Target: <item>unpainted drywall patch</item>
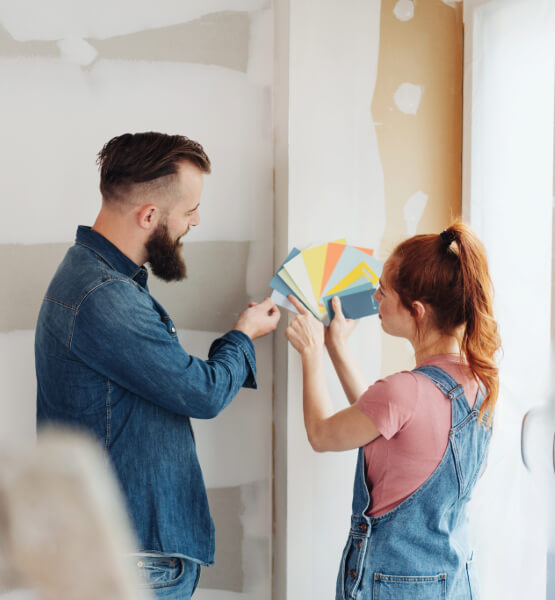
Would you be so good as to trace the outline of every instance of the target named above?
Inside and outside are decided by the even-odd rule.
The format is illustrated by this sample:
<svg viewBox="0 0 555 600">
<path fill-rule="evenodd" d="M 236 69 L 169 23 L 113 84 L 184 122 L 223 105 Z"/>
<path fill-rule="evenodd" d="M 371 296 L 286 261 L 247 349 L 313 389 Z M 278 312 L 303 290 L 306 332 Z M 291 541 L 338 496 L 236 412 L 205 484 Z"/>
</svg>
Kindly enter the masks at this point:
<svg viewBox="0 0 555 600">
<path fill-rule="evenodd" d="M 245 287 L 249 242 L 190 242 L 184 245 L 183 253 L 187 262 L 188 278 L 182 282 L 169 284 L 149 276 L 149 287 L 152 294 L 168 311 L 177 327 L 184 329 L 211 331 L 228 331 L 234 324 L 237 316 L 248 304 Z M 8 269 L 4 283 L 0 288 L 0 333 L 22 329 L 34 329 L 41 302 L 49 282 L 70 244 L 0 244 L 0 262 L 13 268 Z"/>
<path fill-rule="evenodd" d="M 270 4 L 270 0 L 176 0 L 157 0 L 157 2 L 137 2 L 137 0 L 95 0 L 95 2 L 75 2 L 75 0 L 51 0 L 47 2 L 37 2 L 37 0 L 0 0 L 0 21 L 15 39 L 20 41 L 39 40 L 57 40 L 69 37 L 103 39 L 158 28 L 190 22 L 206 15 L 227 11 L 252 12 L 267 8 Z"/>
<path fill-rule="evenodd" d="M 417 228 L 422 216 L 428 200 L 428 195 L 421 191 L 418 191 L 410 196 L 407 201 L 404 208 L 404 214 L 408 236 L 412 236 L 416 234 Z"/>
<path fill-rule="evenodd" d="M 249 60 L 249 35 L 250 21 L 248 12 L 230 11 L 209 14 L 189 22 L 99 39 L 91 37 L 83 38 L 76 35 L 69 35 L 55 42 L 47 41 L 16 41 L 6 29 L 0 26 L 0 56 L 59 56 L 62 60 L 83 66 L 92 64 L 98 59 L 137 60 L 182 62 L 220 66 L 243 72 L 247 71 Z"/>
<path fill-rule="evenodd" d="M 422 87 L 414 84 L 405 82 L 398 87 L 394 95 L 394 100 L 396 105 L 401 112 L 408 114 L 415 115 L 419 107 L 422 95 Z"/>
<path fill-rule="evenodd" d="M 407 21 L 411 20 L 414 16 L 414 9 L 415 11 L 414 3 L 410 0 L 398 0 L 393 10 L 395 17 L 401 21 Z"/>
<path fill-rule="evenodd" d="M 187 278 L 182 282 L 169 284 L 151 276 L 149 278 L 149 288 L 152 294 L 165 308 L 178 328 L 211 331 L 227 331 L 233 327 L 240 312 L 247 307 L 246 278 L 249 249 L 249 242 L 189 242 L 184 244 L 182 252 L 187 265 Z"/>
<path fill-rule="evenodd" d="M 36 382 L 34 360 L 34 330 L 14 331 L 7 333 L 0 333 L 0 355 L 2 359 L 0 363 L 0 440 L 3 447 L 18 447 L 22 446 L 31 447 L 36 438 Z M 4 276 L 3 288 L 11 283 Z M 2 301 L 3 313 L 7 304 Z"/>
<path fill-rule="evenodd" d="M 0 56 L 40 56 L 44 57 L 59 56 L 59 50 L 55 41 L 44 41 L 34 40 L 26 42 L 16 41 L 4 27 L 0 23 Z"/>
<path fill-rule="evenodd" d="M 267 585 L 271 578 L 269 570 L 270 560 L 268 543 L 269 539 L 270 513 L 271 500 L 270 495 L 270 481 L 266 479 L 261 481 L 257 481 L 241 486 L 241 496 L 244 508 L 241 520 L 243 527 L 243 536 L 242 547 L 244 591 L 250 593 L 252 598 L 264 598 L 267 591 Z"/>
<path fill-rule="evenodd" d="M 237 486 L 207 489 L 207 493 L 216 532 L 216 542 L 215 565 L 209 568 L 202 568 L 199 588 L 224 590 L 230 592 L 239 592 L 248 593 L 251 598 L 264 598 L 270 576 L 269 571 L 269 561 L 268 530 L 270 501 L 268 479 Z"/>
<path fill-rule="evenodd" d="M 201 569 L 201 577 L 199 581 L 199 588 L 208 588 L 239 592 L 243 591 L 243 575 L 242 554 L 239 550 L 243 539 L 243 527 L 241 521 L 241 516 L 244 511 L 244 506 L 242 502 L 240 485 L 235 487 L 217 488 L 208 489 L 207 494 L 211 513 L 215 527 L 215 544 L 216 548 L 215 557 L 215 566 Z"/>
<path fill-rule="evenodd" d="M 41 302 L 52 276 L 70 244 L 40 244 L 34 245 L 12 244 L 0 244 L 0 262 L 7 267 L 3 283 L 0 287 L 0 304 L 3 308 L 0 312 L 0 332 L 8 332 L 19 330 L 34 330 Z"/>
<path fill-rule="evenodd" d="M 242 72 L 247 72 L 249 53 L 249 15 L 245 12 L 225 11 L 204 16 L 191 22 L 112 37 L 104 40 L 90 40 L 91 44 L 98 50 L 99 58 L 112 59 L 184 62 L 222 66 Z"/>
<path fill-rule="evenodd" d="M 270 7 L 266 9 L 250 14 L 249 49 L 248 74 L 250 80 L 261 85 L 267 86 L 271 86 L 273 82 L 274 56 L 274 45 L 268 41 L 273 40 L 274 30 L 274 24 L 273 11 Z"/>
</svg>

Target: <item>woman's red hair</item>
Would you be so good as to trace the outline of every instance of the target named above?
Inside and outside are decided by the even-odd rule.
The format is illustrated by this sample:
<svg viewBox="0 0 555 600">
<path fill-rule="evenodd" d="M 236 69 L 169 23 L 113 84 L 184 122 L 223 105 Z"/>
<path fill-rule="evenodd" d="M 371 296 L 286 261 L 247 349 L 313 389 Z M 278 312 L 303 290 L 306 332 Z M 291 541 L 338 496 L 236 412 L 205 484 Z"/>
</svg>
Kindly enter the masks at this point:
<svg viewBox="0 0 555 600">
<path fill-rule="evenodd" d="M 435 327 L 442 333 L 455 335 L 462 327 L 461 352 L 484 394 L 485 399 L 480 410 L 481 422 L 488 413 L 487 421 L 490 425 L 499 390 L 499 381 L 496 354 L 502 345 L 492 308 L 493 290 L 484 246 L 470 228 L 462 223 L 456 222 L 446 229 L 443 234 L 418 235 L 405 240 L 396 247 L 388 261 L 391 266 L 390 284 L 398 294 L 403 305 L 414 315 L 413 302 L 419 301 L 431 307 Z"/>
</svg>

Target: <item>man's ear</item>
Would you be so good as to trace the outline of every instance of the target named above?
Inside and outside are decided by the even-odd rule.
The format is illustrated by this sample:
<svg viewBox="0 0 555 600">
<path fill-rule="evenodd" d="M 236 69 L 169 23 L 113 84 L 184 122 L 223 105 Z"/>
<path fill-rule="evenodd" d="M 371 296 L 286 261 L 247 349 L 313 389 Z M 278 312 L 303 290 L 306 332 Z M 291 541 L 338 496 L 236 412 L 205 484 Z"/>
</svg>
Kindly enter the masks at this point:
<svg viewBox="0 0 555 600">
<path fill-rule="evenodd" d="M 160 209 L 156 205 L 152 204 L 142 205 L 136 212 L 136 217 L 137 223 L 140 228 L 148 231 L 153 230 L 156 226 L 158 222 L 160 214 Z"/>
</svg>

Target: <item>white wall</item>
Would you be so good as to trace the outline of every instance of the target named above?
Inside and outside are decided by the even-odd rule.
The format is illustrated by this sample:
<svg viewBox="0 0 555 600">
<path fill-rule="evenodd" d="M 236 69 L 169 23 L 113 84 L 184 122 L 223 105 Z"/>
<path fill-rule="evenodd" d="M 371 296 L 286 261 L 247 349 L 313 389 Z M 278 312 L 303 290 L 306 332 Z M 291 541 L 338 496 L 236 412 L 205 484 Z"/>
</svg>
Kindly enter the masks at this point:
<svg viewBox="0 0 555 600">
<path fill-rule="evenodd" d="M 202 258 L 188 265 L 191 277 L 226 258 L 220 254 L 222 241 L 237 245 L 246 257 L 245 264 L 228 264 L 227 281 L 205 282 L 195 296 L 211 295 L 218 327 L 189 318 L 178 324 L 181 341 L 190 352 L 203 356 L 218 330 L 232 326 L 243 302 L 264 297 L 272 271 L 272 149 L 273 12 L 270 0 L 164 0 L 154 3 L 141 0 L 79 2 L 64 0 L 46 3 L 39 0 L 0 0 L 0 115 L 2 176 L 0 180 L 0 254 L 7 268 L 2 297 L 4 318 L 0 331 L 0 444 L 31 443 L 34 437 L 35 392 L 33 354 L 33 328 L 43 293 L 61 255 L 72 242 L 77 224 L 91 224 L 100 206 L 95 155 L 110 137 L 126 132 L 151 130 L 183 134 L 202 142 L 213 163 L 213 172 L 206 180 L 201 209 L 201 225 L 186 239 L 184 255 L 202 245 Z M 217 421 L 193 424 L 197 433 L 200 458 L 205 470 L 210 495 L 221 499 L 214 511 L 216 526 L 231 518 L 240 537 L 232 545 L 218 544 L 228 555 L 215 554 L 218 566 L 205 570 L 198 595 L 201 600 L 259 599 L 270 598 L 272 341 L 263 339 L 257 345 L 260 391 L 244 391 Z M 237 276 L 243 278 L 231 306 L 217 301 Z M 188 281 L 168 288 L 172 301 L 185 302 Z M 233 515 L 227 515 L 226 494 L 241 499 Z"/>
<path fill-rule="evenodd" d="M 385 225 L 383 179 L 374 124 L 369 110 L 377 74 L 380 14 L 380 1 L 357 0 L 344 4 L 328 0 L 320 1 L 300 0 L 290 3 L 286 32 L 278 32 L 287 38 L 287 100 L 278 89 L 278 108 L 287 101 L 288 116 L 278 111 L 277 129 L 287 127 L 288 145 L 278 138 L 276 161 L 278 187 L 276 220 L 284 229 L 278 235 L 276 262 L 283 260 L 288 249 L 348 236 L 349 243 L 378 248 Z M 275 350 L 284 359 L 277 362 L 276 379 L 280 381 L 276 396 L 276 495 L 286 506 L 277 506 L 277 535 L 281 540 L 276 557 L 285 586 L 276 581 L 276 598 L 333 598 L 341 553 L 349 531 L 355 452 L 315 454 L 309 446 L 303 424 L 300 360 L 296 352 L 286 348 L 284 340 L 278 336 Z M 378 378 L 380 367 L 380 337 L 378 321 L 368 319 L 360 322 L 351 342 L 355 354 L 361 358 L 364 371 L 370 381 Z M 329 386 L 337 410 L 347 405 L 344 395 L 328 363 Z"/>
<path fill-rule="evenodd" d="M 477 560 L 484 596 L 492 600 L 525 598 L 543 600 L 546 596 L 546 511 L 552 512 L 545 490 L 525 468 L 521 459 L 521 422 L 527 411 L 547 403 L 550 367 L 551 269 L 552 240 L 553 145 L 555 5 L 547 0 L 490 0 L 465 3 L 466 40 L 465 49 L 465 182 L 463 197 L 466 217 L 479 233 L 488 251 L 492 276 L 496 290 L 496 312 L 503 344 L 503 354 L 500 371 L 501 386 L 491 451 L 486 474 L 477 488 L 473 505 L 473 531 L 478 551 Z"/>
</svg>

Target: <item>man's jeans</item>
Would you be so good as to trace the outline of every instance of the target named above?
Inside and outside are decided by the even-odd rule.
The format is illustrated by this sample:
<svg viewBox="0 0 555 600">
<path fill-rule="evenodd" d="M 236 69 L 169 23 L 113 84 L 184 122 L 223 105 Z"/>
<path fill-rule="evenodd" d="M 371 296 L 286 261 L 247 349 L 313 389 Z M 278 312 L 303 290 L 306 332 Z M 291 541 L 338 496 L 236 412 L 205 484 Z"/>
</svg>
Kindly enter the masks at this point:
<svg viewBox="0 0 555 600">
<path fill-rule="evenodd" d="M 145 588 L 151 590 L 153 597 L 157 599 L 170 600 L 189 600 L 196 589 L 200 575 L 200 565 L 192 561 L 180 557 L 153 553 L 140 553 L 131 555 L 133 561 Z"/>
</svg>

